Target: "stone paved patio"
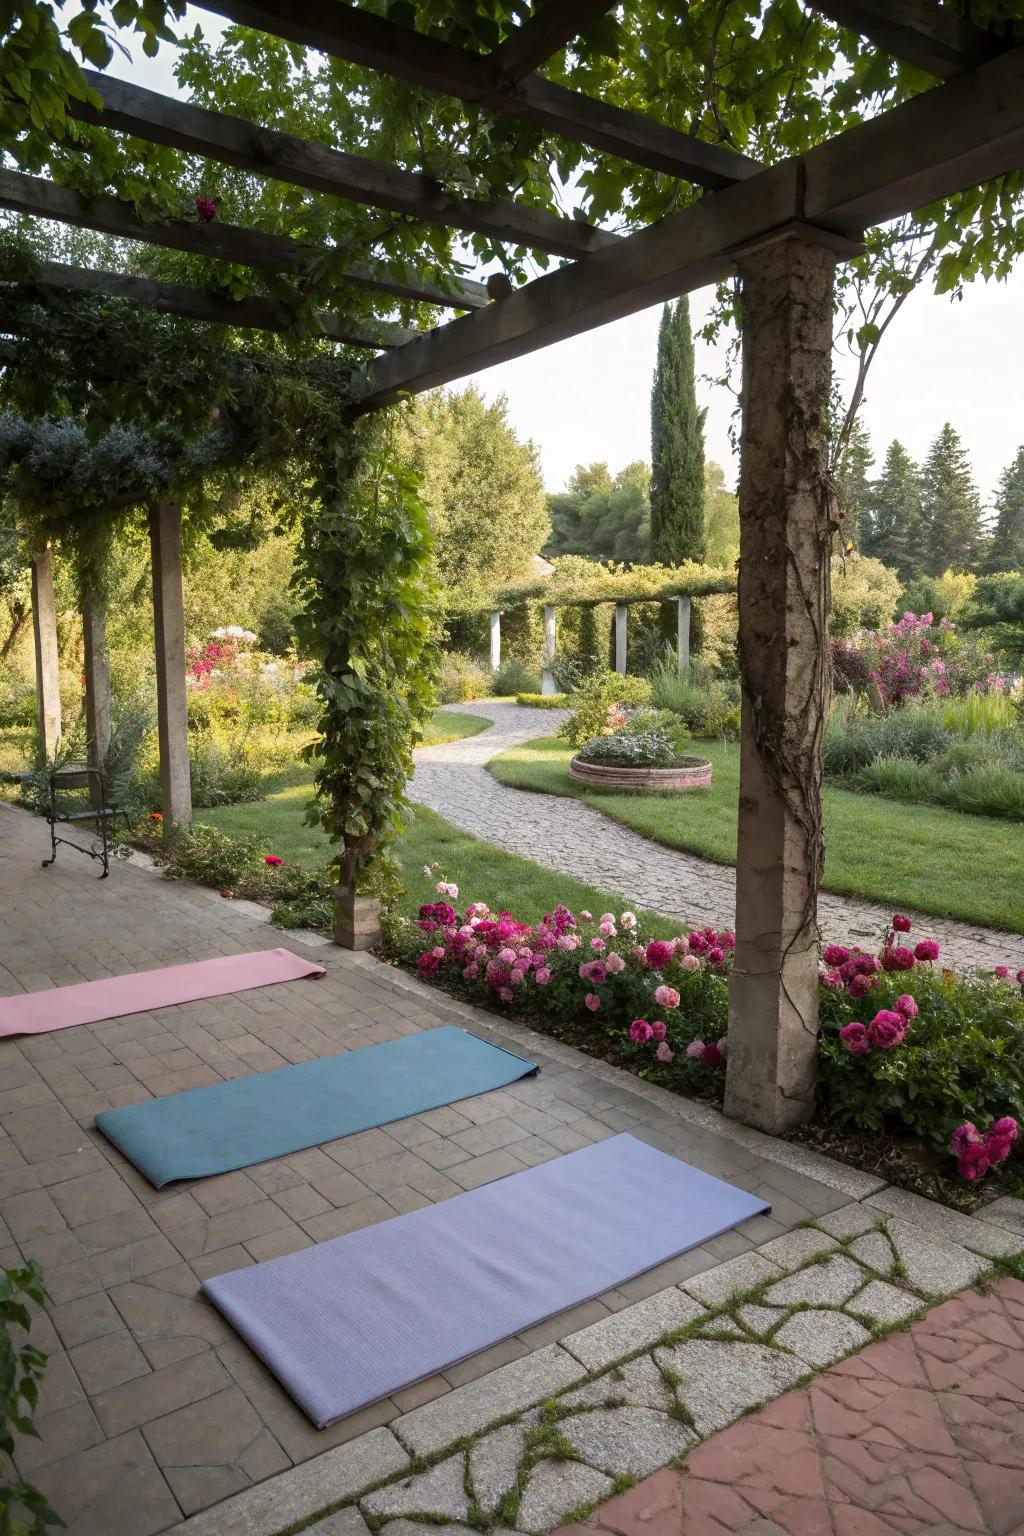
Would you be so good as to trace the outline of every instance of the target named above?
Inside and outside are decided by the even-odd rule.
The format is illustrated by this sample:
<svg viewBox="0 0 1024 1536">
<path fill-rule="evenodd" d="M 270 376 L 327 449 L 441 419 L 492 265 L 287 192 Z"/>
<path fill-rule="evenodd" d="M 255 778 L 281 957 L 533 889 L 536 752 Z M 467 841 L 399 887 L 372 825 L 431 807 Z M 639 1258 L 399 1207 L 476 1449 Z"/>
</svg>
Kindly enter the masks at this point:
<svg viewBox="0 0 1024 1536">
<path fill-rule="evenodd" d="M 35 1037 L 0 1041 L 0 1258 L 8 1266 L 34 1255 L 44 1267 L 52 1305 L 33 1324 L 33 1337 L 51 1356 L 38 1416 L 42 1439 L 19 1447 L 19 1464 L 59 1507 L 73 1536 L 152 1536 L 191 1516 L 217 1536 L 233 1531 L 232 1500 L 244 1500 L 238 1531 L 277 1531 L 285 1504 L 307 1516 L 407 1468 L 411 1448 L 433 1457 L 455 1439 L 540 1402 L 587 1377 L 587 1366 L 557 1341 L 620 1315 L 628 1334 L 638 1323 L 632 1305 L 662 1293 L 879 1187 L 879 1181 L 727 1123 L 707 1107 L 678 1100 L 557 1044 L 449 1007 L 444 997 L 365 957 L 343 953 L 310 937 L 326 977 Z M 197 1290 L 203 1279 L 423 1206 L 626 1129 L 773 1202 L 773 1213 L 323 1431 L 316 1431 Z M 541 1076 L 462 1104 L 246 1170 L 155 1192 L 94 1128 L 99 1110 L 392 1038 L 454 1019 L 535 1056 Z M 89 862 L 65 850 L 52 870 L 40 869 L 46 828 L 22 811 L 0 805 L 0 995 L 271 945 L 283 938 L 241 904 L 126 864 L 99 883 Z M 560 1506 L 558 1472 L 542 1476 L 530 1498 L 554 1525 L 579 1498 Z M 663 1334 L 664 1300 L 653 1305 Z"/>
<path fill-rule="evenodd" d="M 621 895 L 624 900 L 692 924 L 732 927 L 735 907 L 735 871 L 693 855 L 659 846 L 579 801 L 518 790 L 499 783 L 486 769 L 488 759 L 531 738 L 553 734 L 565 712 L 527 709 L 508 703 L 483 700 L 453 707 L 494 720 L 494 729 L 450 744 L 420 750 L 411 794 L 453 823 L 506 849 Z M 923 915 L 917 925 L 941 943 L 944 960 L 957 967 L 992 967 L 999 963 L 1024 968 L 1024 937 Z M 876 948 L 892 912 L 876 904 L 825 893 L 819 899 L 820 919 L 826 938 Z M 469 894 L 469 899 L 486 899 L 487 892 Z"/>
</svg>

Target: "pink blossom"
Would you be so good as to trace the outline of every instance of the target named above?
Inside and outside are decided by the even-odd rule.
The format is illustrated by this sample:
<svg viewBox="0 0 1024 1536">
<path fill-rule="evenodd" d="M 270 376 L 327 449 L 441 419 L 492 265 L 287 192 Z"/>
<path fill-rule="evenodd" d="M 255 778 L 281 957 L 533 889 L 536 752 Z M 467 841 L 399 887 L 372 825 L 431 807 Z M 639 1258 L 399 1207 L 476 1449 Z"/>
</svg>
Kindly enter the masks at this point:
<svg viewBox="0 0 1024 1536">
<path fill-rule="evenodd" d="M 202 197 L 196 197 L 195 202 L 196 211 L 199 222 L 208 223 L 215 220 L 217 215 L 217 203 L 215 199 Z"/>
<path fill-rule="evenodd" d="M 648 965 L 653 969 L 659 970 L 669 963 L 675 952 L 675 943 L 661 940 L 653 940 L 647 945 L 645 953 Z"/>
<path fill-rule="evenodd" d="M 926 940 L 920 942 L 915 946 L 914 955 L 918 961 L 931 962 L 939 958 L 940 946 L 934 941 Z"/>
<path fill-rule="evenodd" d="M 909 948 L 898 946 L 887 946 L 882 952 L 880 959 L 882 968 L 888 972 L 909 970 L 914 968 L 915 960 L 915 954 Z"/>
<path fill-rule="evenodd" d="M 581 910 L 579 914 L 579 920 L 586 923 L 592 921 L 592 914 L 586 910 Z"/>
<path fill-rule="evenodd" d="M 601 1007 L 601 1001 L 599 996 L 593 993 L 588 993 L 584 999 L 585 1005 L 589 1011 L 595 1012 Z"/>
<path fill-rule="evenodd" d="M 635 1044 L 645 1044 L 653 1037 L 652 1027 L 648 1021 L 641 1019 L 637 1019 L 632 1022 L 629 1029 L 629 1036 Z"/>
<path fill-rule="evenodd" d="M 440 962 L 433 952 L 428 951 L 420 955 L 417 960 L 417 968 L 421 976 L 425 978 L 433 977 L 437 972 Z"/>
<path fill-rule="evenodd" d="M 573 951 L 579 947 L 580 941 L 578 936 L 567 934 L 561 934 L 556 941 L 556 947 L 563 952 L 569 952 Z"/>
<path fill-rule="evenodd" d="M 476 979 L 479 973 L 479 965 L 475 962 L 471 962 L 462 971 L 463 978 L 467 980 L 472 980 Z"/>
<path fill-rule="evenodd" d="M 683 971 L 690 973 L 694 972 L 700 968 L 701 962 L 698 956 L 690 953 L 684 955 L 680 961 L 680 966 Z"/>
<path fill-rule="evenodd" d="M 849 1054 L 857 1056 L 868 1054 L 871 1048 L 871 1044 L 866 1026 L 859 1022 L 850 1022 L 839 1031 L 839 1037 Z"/>
<path fill-rule="evenodd" d="M 819 972 L 819 983 L 829 990 L 842 990 L 843 986 L 843 981 L 838 969 L 827 969 Z"/>
<path fill-rule="evenodd" d="M 507 986 L 499 988 L 498 995 L 501 1001 L 508 1002 L 514 1000 L 515 995 L 513 990 Z"/>
<path fill-rule="evenodd" d="M 1019 1127 L 1017 1121 L 1012 1117 L 1007 1116 L 999 1119 L 992 1125 L 992 1133 L 1001 1136 L 1007 1136 L 1011 1141 L 1015 1141 L 1019 1134 Z"/>
<path fill-rule="evenodd" d="M 735 934 L 731 931 L 727 930 L 719 932 L 719 943 L 721 947 L 729 951 L 735 950 L 736 946 L 736 939 Z"/>
<path fill-rule="evenodd" d="M 604 951 L 606 947 L 604 939 L 596 937 L 590 941 L 590 946 L 593 951 L 600 953 Z"/>
<path fill-rule="evenodd" d="M 726 1055 L 725 1042 L 710 1042 L 704 1046 L 702 1057 L 702 1063 L 712 1069 L 724 1065 Z"/>
<path fill-rule="evenodd" d="M 431 952 L 434 956 L 440 960 L 444 960 L 446 952 L 443 945 L 438 945 L 433 948 Z"/>
<path fill-rule="evenodd" d="M 919 1009 L 915 999 L 910 994 L 903 994 L 895 1000 L 894 1009 L 906 1019 L 912 1019 L 918 1015 Z"/>
<path fill-rule="evenodd" d="M 656 1020 L 651 1022 L 652 1037 L 656 1042 L 660 1042 L 664 1041 L 667 1035 L 667 1026 L 662 1020 Z"/>
<path fill-rule="evenodd" d="M 615 922 L 615 915 L 609 912 L 600 915 L 599 922 L 601 924 L 611 924 L 614 928 Z"/>
<path fill-rule="evenodd" d="M 686 955 L 689 951 L 689 940 L 684 936 L 680 936 L 675 941 L 676 954 L 681 957 Z"/>
<path fill-rule="evenodd" d="M 514 950 L 505 946 L 498 953 L 497 959 L 504 965 L 510 967 L 515 963 L 517 956 Z"/>
<path fill-rule="evenodd" d="M 614 922 L 602 922 L 599 926 L 599 933 L 606 938 L 614 937 L 617 931 Z"/>
<path fill-rule="evenodd" d="M 645 950 L 643 946 L 638 944 L 631 947 L 629 953 L 630 958 L 642 968 L 646 968 L 647 964 Z"/>
<path fill-rule="evenodd" d="M 980 1137 L 976 1125 L 971 1122 L 965 1122 L 955 1129 L 951 1136 L 950 1145 L 951 1150 L 956 1157 L 961 1156 L 966 1147 L 973 1143 L 980 1143 Z"/>
<path fill-rule="evenodd" d="M 1009 967 L 1005 965 L 997 965 L 994 969 L 994 976 L 999 979 L 1007 979 L 1010 975 Z"/>
<path fill-rule="evenodd" d="M 656 1001 L 660 1007 L 671 1008 L 679 1007 L 680 1001 L 680 994 L 675 989 L 665 985 L 661 985 L 656 990 L 654 996 Z"/>
<path fill-rule="evenodd" d="M 895 932 L 907 932 L 911 931 L 912 925 L 911 919 L 907 916 L 902 914 L 893 914 L 891 926 Z"/>
<path fill-rule="evenodd" d="M 907 1023 L 902 1014 L 889 1010 L 882 1009 L 876 1014 L 869 1027 L 870 1044 L 880 1049 L 889 1050 L 902 1043 L 906 1033 Z"/>
<path fill-rule="evenodd" d="M 844 947 L 840 945 L 828 945 L 823 952 L 823 960 L 826 966 L 833 967 L 838 967 L 850 959 L 850 952 Z"/>
<path fill-rule="evenodd" d="M 552 973 L 545 965 L 536 970 L 534 977 L 535 983 L 540 986 L 545 986 L 550 982 Z"/>
<path fill-rule="evenodd" d="M 675 1053 L 667 1043 L 663 1041 L 658 1045 L 655 1055 L 658 1061 L 664 1064 L 670 1063 L 674 1058 Z"/>
<path fill-rule="evenodd" d="M 1015 979 L 1024 989 L 1024 967 L 1016 972 Z"/>
<path fill-rule="evenodd" d="M 686 1049 L 686 1056 L 691 1059 L 698 1059 L 702 1058 L 705 1048 L 705 1044 L 702 1040 L 696 1039 L 689 1043 Z"/>
<path fill-rule="evenodd" d="M 708 962 L 717 969 L 723 969 L 725 964 L 725 953 L 720 947 L 716 946 L 708 950 Z"/>
<path fill-rule="evenodd" d="M 521 985 L 524 979 L 525 973 L 522 968 L 515 967 L 510 970 L 509 979 L 511 986 L 517 986 Z"/>
<path fill-rule="evenodd" d="M 620 974 L 625 968 L 625 961 L 619 953 L 613 951 L 607 955 L 605 963 L 608 974 Z"/>
<path fill-rule="evenodd" d="M 876 987 L 877 983 L 875 978 L 858 974 L 850 981 L 848 990 L 851 997 L 858 998 L 864 997 L 868 992 Z"/>
<path fill-rule="evenodd" d="M 619 924 L 629 932 L 637 926 L 637 919 L 636 914 L 630 911 L 625 911 L 620 915 Z"/>
</svg>

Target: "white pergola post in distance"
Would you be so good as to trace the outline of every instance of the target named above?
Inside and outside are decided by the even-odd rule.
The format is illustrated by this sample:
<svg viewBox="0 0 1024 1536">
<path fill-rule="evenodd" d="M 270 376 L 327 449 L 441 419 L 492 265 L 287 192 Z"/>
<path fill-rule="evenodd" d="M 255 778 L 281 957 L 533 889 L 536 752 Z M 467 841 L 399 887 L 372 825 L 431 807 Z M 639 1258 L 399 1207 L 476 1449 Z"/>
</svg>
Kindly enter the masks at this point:
<svg viewBox="0 0 1024 1536">
<path fill-rule="evenodd" d="M 627 605 L 620 603 L 615 606 L 614 626 L 615 630 L 615 665 L 614 670 L 621 675 L 625 675 L 627 662 L 627 636 L 628 614 Z"/>
<path fill-rule="evenodd" d="M 62 725 L 57 635 L 53 580 L 52 556 L 48 546 L 38 550 L 33 560 L 31 574 L 37 717 L 40 748 L 47 762 L 53 757 L 61 735 Z"/>
<path fill-rule="evenodd" d="M 689 596 L 680 596 L 676 598 L 677 606 L 677 652 L 678 668 L 680 676 L 688 672 L 690 665 L 691 600 Z"/>
<path fill-rule="evenodd" d="M 175 826 L 191 824 L 192 810 L 189 756 L 182 568 L 181 507 L 165 500 L 151 510 L 149 520 L 152 568 L 161 795 L 164 842 L 171 842 Z"/>
<path fill-rule="evenodd" d="M 497 672 L 501 664 L 501 617 L 499 611 L 495 610 L 490 613 L 490 667 L 492 672 Z"/>
<path fill-rule="evenodd" d="M 725 1113 L 773 1134 L 809 1118 L 814 1109 L 818 1029 L 818 950 L 817 897 L 823 853 L 821 833 L 821 745 L 829 702 L 828 613 L 831 523 L 826 446 L 832 339 L 833 252 L 795 236 L 739 256 L 743 293 L 743 416 L 740 487 L 739 645 L 743 688 L 736 895 L 736 951 L 731 975 Z"/>
<path fill-rule="evenodd" d="M 84 653 L 85 699 L 87 745 L 87 761 L 90 767 L 102 770 L 110 741 L 112 725 L 109 653 L 106 634 L 106 607 L 103 598 L 93 591 L 83 597 L 82 610 Z M 98 785 L 92 785 L 93 804 L 99 809 L 100 798 Z"/>
<path fill-rule="evenodd" d="M 544 667 L 542 675 L 542 694 L 547 695 L 553 694 L 557 691 L 552 669 L 556 652 L 556 633 L 557 629 L 556 610 L 554 605 L 546 604 L 543 608 L 544 638 Z"/>
</svg>

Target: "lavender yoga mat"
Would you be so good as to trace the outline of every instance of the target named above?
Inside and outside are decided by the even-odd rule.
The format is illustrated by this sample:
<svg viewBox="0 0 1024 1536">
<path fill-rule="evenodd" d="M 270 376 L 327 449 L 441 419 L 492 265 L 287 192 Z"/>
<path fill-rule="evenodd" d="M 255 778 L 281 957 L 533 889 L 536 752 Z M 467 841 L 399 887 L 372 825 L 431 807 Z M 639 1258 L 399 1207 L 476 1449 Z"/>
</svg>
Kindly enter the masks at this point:
<svg viewBox="0 0 1024 1536">
<path fill-rule="evenodd" d="M 624 1134 L 434 1205 L 289 1255 L 207 1280 L 203 1290 L 319 1428 L 584 1300 L 589 1299 L 769 1208 L 766 1202 Z"/>
<path fill-rule="evenodd" d="M 323 975 L 325 969 L 281 947 L 112 977 L 8 997 L 0 999 L 0 1037 L 24 1034 L 37 1034 L 270 985 L 275 983 Z"/>
</svg>

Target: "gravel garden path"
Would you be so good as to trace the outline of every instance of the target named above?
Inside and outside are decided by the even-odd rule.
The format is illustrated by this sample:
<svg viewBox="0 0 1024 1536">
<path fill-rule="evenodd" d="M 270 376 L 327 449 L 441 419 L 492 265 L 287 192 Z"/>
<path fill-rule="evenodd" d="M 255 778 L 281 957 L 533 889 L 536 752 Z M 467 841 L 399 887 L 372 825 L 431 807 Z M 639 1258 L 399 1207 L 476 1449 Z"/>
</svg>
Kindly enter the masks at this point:
<svg viewBox="0 0 1024 1536">
<path fill-rule="evenodd" d="M 485 766 L 494 756 L 533 738 L 553 734 L 566 712 L 531 709 L 508 703 L 484 700 L 455 706 L 460 711 L 493 720 L 493 727 L 475 736 L 418 751 L 410 798 L 433 809 L 451 823 L 504 849 L 613 892 L 632 904 L 647 907 L 691 925 L 732 926 L 735 900 L 735 870 L 693 855 L 656 844 L 579 801 L 511 788 L 498 782 Z M 1006 965 L 1024 968 L 1024 937 L 931 916 L 921 916 L 920 927 L 941 943 L 944 960 L 958 967 Z M 826 939 L 876 946 L 890 916 L 888 908 L 853 898 L 824 894 L 819 899 L 819 916 Z M 468 899 L 486 899 L 486 892 L 472 892 Z"/>
</svg>

